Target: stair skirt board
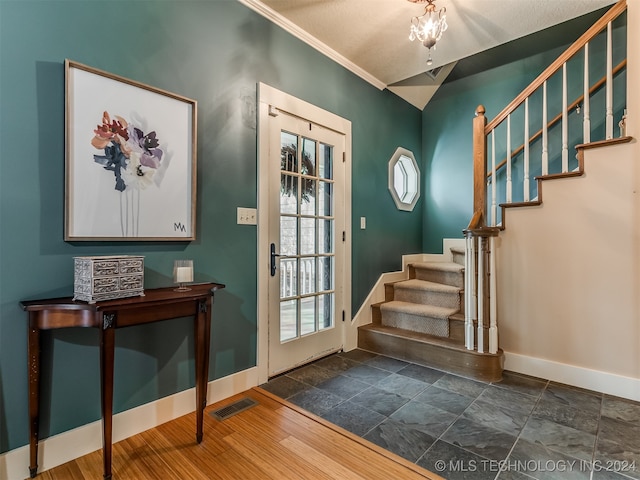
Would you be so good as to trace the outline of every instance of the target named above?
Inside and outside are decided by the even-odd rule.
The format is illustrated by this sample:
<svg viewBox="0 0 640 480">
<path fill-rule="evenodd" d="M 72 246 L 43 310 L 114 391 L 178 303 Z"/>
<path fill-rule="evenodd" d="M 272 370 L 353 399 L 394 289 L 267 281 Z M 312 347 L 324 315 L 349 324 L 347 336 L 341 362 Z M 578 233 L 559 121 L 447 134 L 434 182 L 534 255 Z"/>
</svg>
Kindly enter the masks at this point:
<svg viewBox="0 0 640 480">
<path fill-rule="evenodd" d="M 464 345 L 459 345 L 448 339 L 440 339 L 417 333 L 407 332 L 400 332 L 396 329 L 370 324 L 359 328 L 358 347 L 364 350 L 419 364 L 477 380 L 488 382 L 496 382 L 501 380 L 504 366 L 504 355 L 501 349 L 497 354 L 480 353 L 472 350 L 466 350 Z"/>
</svg>

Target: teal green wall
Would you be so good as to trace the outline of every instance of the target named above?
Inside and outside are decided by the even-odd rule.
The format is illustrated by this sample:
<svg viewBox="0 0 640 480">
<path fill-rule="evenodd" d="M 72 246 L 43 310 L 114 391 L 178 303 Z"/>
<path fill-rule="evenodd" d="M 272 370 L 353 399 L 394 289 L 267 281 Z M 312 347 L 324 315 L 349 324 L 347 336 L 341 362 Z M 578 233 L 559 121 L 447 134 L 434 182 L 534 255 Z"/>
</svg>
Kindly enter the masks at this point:
<svg viewBox="0 0 640 480">
<path fill-rule="evenodd" d="M 72 257 L 82 255 L 137 254 L 146 256 L 145 287 L 168 286 L 174 258 L 194 258 L 197 281 L 214 281 L 228 285 L 215 298 L 210 379 L 219 378 L 256 365 L 256 262 L 256 228 L 236 225 L 236 206 L 255 207 L 257 189 L 255 103 L 256 82 L 263 82 L 351 120 L 353 127 L 353 254 L 352 305 L 356 311 L 381 273 L 399 268 L 401 255 L 422 250 L 422 203 L 411 213 L 397 211 L 387 188 L 387 161 L 398 145 L 414 151 L 420 162 L 421 140 L 421 112 L 387 91 L 379 91 L 234 0 L 202 1 L 177 0 L 100 2 L 84 0 L 0 1 L 0 453 L 28 444 L 26 335 L 27 316 L 19 307 L 19 300 L 72 295 Z M 63 242 L 64 164 L 64 63 L 65 58 L 198 100 L 198 141 L 197 240 L 193 242 Z M 115 411 L 122 411 L 194 386 L 191 324 L 181 319 L 117 331 Z M 92 329 L 70 329 L 44 333 L 43 384 L 42 438 L 100 419 L 97 332 Z M 367 230 L 359 230 L 359 218 L 367 217 Z"/>
</svg>

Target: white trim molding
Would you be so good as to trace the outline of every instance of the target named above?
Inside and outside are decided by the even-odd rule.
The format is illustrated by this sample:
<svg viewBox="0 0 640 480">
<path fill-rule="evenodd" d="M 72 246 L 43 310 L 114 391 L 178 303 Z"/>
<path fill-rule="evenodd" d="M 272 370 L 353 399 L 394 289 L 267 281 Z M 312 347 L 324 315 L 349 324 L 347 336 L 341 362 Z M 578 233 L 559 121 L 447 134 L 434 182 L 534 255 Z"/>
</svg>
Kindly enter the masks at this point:
<svg viewBox="0 0 640 480">
<path fill-rule="evenodd" d="M 113 420 L 113 443 L 117 442 L 177 418 L 195 411 L 195 387 L 114 415 Z M 42 440 L 38 444 L 38 469 L 39 473 L 88 454 L 102 448 L 102 421 L 99 420 Z M 257 386 L 257 368 L 254 367 L 229 376 L 209 382 L 207 394 L 207 405 L 214 403 Z M 21 479 L 29 477 L 29 444 L 0 455 L 0 479 Z"/>
<path fill-rule="evenodd" d="M 640 379 L 622 376 L 617 374 L 594 370 L 544 359 L 522 355 L 505 351 L 505 370 L 532 376 L 603 393 L 636 401 L 640 401 Z"/>
<path fill-rule="evenodd" d="M 319 52 L 337 63 L 380 90 L 384 90 L 387 86 L 386 84 L 363 69 L 313 36 L 308 33 L 283 16 L 261 2 L 256 0 L 238 0 L 240 3 L 254 11 L 292 35 L 310 46 Z"/>
</svg>

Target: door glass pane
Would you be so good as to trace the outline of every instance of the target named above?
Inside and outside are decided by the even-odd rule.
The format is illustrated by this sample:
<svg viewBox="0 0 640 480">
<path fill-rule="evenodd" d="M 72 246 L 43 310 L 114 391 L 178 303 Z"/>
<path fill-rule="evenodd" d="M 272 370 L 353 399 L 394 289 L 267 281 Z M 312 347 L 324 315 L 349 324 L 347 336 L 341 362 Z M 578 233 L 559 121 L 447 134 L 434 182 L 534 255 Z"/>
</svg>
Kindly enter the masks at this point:
<svg viewBox="0 0 640 480">
<path fill-rule="evenodd" d="M 296 258 L 290 259 L 284 258 L 280 260 L 280 296 L 282 299 L 297 296 L 298 292 L 298 261 Z"/>
<path fill-rule="evenodd" d="M 316 251 L 315 247 L 316 243 L 315 218 L 300 218 L 300 238 L 299 253 L 302 255 L 314 254 Z"/>
<path fill-rule="evenodd" d="M 298 326 L 297 319 L 298 315 L 297 300 L 289 300 L 280 302 L 280 340 L 283 341 L 290 340 L 298 336 Z"/>
<path fill-rule="evenodd" d="M 331 146 L 320 143 L 319 148 L 319 177 L 325 179 L 333 179 L 333 147 Z"/>
<path fill-rule="evenodd" d="M 316 180 L 304 177 L 300 179 L 302 186 L 302 193 L 300 201 L 300 213 L 304 215 L 316 215 Z"/>
<path fill-rule="evenodd" d="M 332 243 L 333 235 L 333 224 L 334 220 L 324 220 L 320 219 L 318 222 L 319 232 L 318 239 L 319 243 L 318 247 L 318 253 L 331 253 L 333 249 L 333 241 Z"/>
<path fill-rule="evenodd" d="M 281 132 L 281 170 L 291 172 L 297 172 L 297 148 L 298 138 L 296 135 L 286 132 Z"/>
<path fill-rule="evenodd" d="M 291 175 L 282 174 L 281 177 L 280 200 L 280 209 L 281 213 L 288 213 L 293 214 L 297 213 L 297 207 L 298 203 L 297 194 L 299 177 Z"/>
<path fill-rule="evenodd" d="M 297 246 L 298 232 L 297 230 L 298 222 L 296 217 L 281 216 L 280 221 L 280 254 L 284 256 L 293 256 L 297 254 Z"/>
<path fill-rule="evenodd" d="M 330 328 L 334 325 L 333 317 L 334 318 L 333 300 L 334 294 L 329 294 L 325 295 L 318 296 L 319 330 Z"/>
<path fill-rule="evenodd" d="M 316 176 L 316 142 L 313 140 L 307 138 L 303 138 L 303 159 L 300 173 L 304 174 L 302 175 Z"/>
<path fill-rule="evenodd" d="M 316 297 L 309 297 L 301 299 L 301 314 L 302 318 L 301 325 L 301 335 L 312 333 L 316 331 Z"/>
<path fill-rule="evenodd" d="M 319 287 L 320 291 L 327 291 L 333 289 L 333 270 L 332 265 L 333 261 L 333 257 L 318 257 L 318 271 Z"/>
<path fill-rule="evenodd" d="M 316 280 L 315 257 L 300 258 L 300 291 L 301 295 L 313 293 L 317 292 L 316 285 Z"/>
<path fill-rule="evenodd" d="M 300 201 L 300 205 L 301 213 L 307 215 L 315 215 L 316 191 L 316 183 L 315 178 L 307 178 L 306 176 L 312 177 L 316 177 L 316 142 L 307 138 L 302 138 L 302 160 L 300 173 L 305 176 L 301 180 L 302 189 Z"/>
<path fill-rule="evenodd" d="M 333 184 L 331 183 L 320 181 L 320 192 L 318 200 L 319 206 L 319 215 L 324 216 L 332 216 L 333 212 L 332 204 L 333 204 L 332 198 Z"/>
</svg>

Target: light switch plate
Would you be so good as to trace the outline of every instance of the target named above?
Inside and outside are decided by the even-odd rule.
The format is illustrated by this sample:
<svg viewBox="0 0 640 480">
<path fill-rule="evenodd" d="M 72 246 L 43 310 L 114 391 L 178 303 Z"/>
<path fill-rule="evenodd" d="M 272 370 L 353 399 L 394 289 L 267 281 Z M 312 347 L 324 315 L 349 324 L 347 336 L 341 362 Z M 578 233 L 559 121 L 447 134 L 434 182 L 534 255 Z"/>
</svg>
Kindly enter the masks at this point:
<svg viewBox="0 0 640 480">
<path fill-rule="evenodd" d="M 360 228 L 364 230 L 365 228 L 366 230 L 366 217 L 360 217 Z"/>
<path fill-rule="evenodd" d="M 246 225 L 257 225 L 257 209 L 253 208 L 237 207 L 237 224 Z"/>
</svg>

